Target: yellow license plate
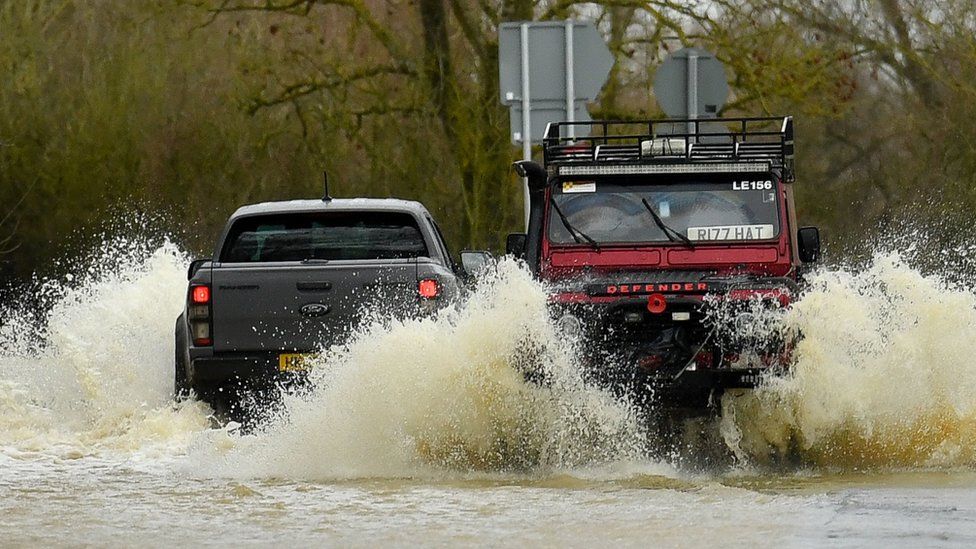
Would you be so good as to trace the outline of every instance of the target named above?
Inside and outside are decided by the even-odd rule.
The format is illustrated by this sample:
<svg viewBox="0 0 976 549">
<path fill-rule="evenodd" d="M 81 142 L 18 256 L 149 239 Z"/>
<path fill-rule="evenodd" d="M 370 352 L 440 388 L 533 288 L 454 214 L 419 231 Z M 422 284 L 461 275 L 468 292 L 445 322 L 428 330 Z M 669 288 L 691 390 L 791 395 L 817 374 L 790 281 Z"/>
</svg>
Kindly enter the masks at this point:
<svg viewBox="0 0 976 549">
<path fill-rule="evenodd" d="M 311 366 L 310 362 L 318 356 L 314 354 L 302 353 L 283 353 L 279 355 L 279 371 L 285 372 L 307 371 Z"/>
</svg>

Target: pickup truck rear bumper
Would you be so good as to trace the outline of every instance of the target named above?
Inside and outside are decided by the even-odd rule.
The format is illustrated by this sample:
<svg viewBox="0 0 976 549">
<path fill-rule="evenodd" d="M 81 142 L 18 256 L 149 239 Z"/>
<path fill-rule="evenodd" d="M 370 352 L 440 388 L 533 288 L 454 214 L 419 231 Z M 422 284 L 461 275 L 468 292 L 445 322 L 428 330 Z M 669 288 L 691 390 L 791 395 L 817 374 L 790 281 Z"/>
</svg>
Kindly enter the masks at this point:
<svg viewBox="0 0 976 549">
<path fill-rule="evenodd" d="M 277 365 L 271 361 L 270 357 L 210 357 L 208 358 L 199 358 L 193 361 L 193 373 L 192 377 L 193 381 L 212 382 L 228 381 L 235 378 L 242 379 L 272 379 L 277 372 Z"/>
<path fill-rule="evenodd" d="M 219 354 L 215 355 L 211 352 L 191 353 L 191 357 L 190 376 L 191 383 L 195 385 L 199 384 L 216 385 L 237 381 L 264 382 L 268 383 L 287 378 L 291 380 L 297 378 L 299 373 L 283 373 L 279 371 L 279 352 L 236 353 Z"/>
</svg>

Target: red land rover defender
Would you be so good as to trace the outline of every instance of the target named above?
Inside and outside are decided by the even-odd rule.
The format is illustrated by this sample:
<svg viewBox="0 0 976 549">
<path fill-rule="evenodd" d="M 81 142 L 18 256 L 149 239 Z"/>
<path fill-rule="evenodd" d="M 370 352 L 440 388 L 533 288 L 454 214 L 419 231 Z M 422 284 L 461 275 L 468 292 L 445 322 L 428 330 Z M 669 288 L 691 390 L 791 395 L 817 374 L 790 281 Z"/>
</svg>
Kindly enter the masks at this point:
<svg viewBox="0 0 976 549">
<path fill-rule="evenodd" d="M 529 182 L 530 214 L 527 233 L 509 235 L 508 252 L 524 259 L 537 277 L 554 288 L 551 299 L 559 328 L 582 343 L 588 374 L 662 408 L 709 411 L 727 388 L 754 388 L 767 373 L 783 368 L 788 360 L 789 337 L 756 337 L 752 324 L 761 322 L 759 312 L 784 307 L 795 297 L 802 265 L 816 261 L 820 253 L 819 231 L 813 227 L 798 228 L 793 202 L 793 123 L 791 117 L 644 121 L 609 121 L 549 124 L 543 143 L 544 166 L 526 160 L 514 167 Z M 585 130 L 593 136 L 575 138 L 570 130 Z"/>
</svg>

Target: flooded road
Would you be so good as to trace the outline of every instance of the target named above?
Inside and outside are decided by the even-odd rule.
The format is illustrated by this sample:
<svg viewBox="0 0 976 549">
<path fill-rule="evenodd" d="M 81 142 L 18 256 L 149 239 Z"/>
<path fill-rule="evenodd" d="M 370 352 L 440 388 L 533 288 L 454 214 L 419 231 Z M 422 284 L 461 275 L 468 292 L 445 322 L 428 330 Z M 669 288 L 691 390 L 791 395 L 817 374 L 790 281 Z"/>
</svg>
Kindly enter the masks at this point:
<svg viewBox="0 0 976 549">
<path fill-rule="evenodd" d="M 51 297 L 42 315 L 7 303 L 0 329 L 0 538 L 7 545 L 337 544 L 553 545 L 696 546 L 716 542 L 729 545 L 971 546 L 976 540 L 976 303 L 972 292 L 917 273 L 894 256 L 880 256 L 862 272 L 822 272 L 786 320 L 804 333 L 793 375 L 751 395 L 726 401 L 717 441 L 736 457 L 727 466 L 703 467 L 693 454 L 660 458 L 633 409 L 579 379 L 572 351 L 546 319 L 544 290 L 513 265 L 504 265 L 467 303 L 434 319 L 369 323 L 349 346 L 330 350 L 314 373 L 311 392 L 286 398 L 283 409 L 254 433 L 212 424 L 208 407 L 195 401 L 172 405 L 172 328 L 183 298 L 186 259 L 173 244 L 156 249 L 114 245 L 109 257 L 71 280 L 51 282 L 40 290 Z M 512 367 L 528 340 L 547 362 L 550 385 L 526 384 Z"/>
<path fill-rule="evenodd" d="M 6 546 L 46 544 L 144 545 L 201 544 L 333 544 L 347 546 L 424 544 L 594 546 L 610 542 L 624 546 L 699 546 L 718 542 L 726 546 L 820 546 L 824 543 L 845 546 L 972 546 L 976 541 L 976 478 L 969 472 L 866 475 L 687 479 L 636 473 L 609 480 L 598 473 L 468 480 L 423 480 L 372 479 L 337 482 L 211 479 L 128 463 L 84 459 L 65 462 L 2 463 L 6 471 L 16 470 L 16 480 L 5 474 L 0 486 L 0 533 Z"/>
</svg>

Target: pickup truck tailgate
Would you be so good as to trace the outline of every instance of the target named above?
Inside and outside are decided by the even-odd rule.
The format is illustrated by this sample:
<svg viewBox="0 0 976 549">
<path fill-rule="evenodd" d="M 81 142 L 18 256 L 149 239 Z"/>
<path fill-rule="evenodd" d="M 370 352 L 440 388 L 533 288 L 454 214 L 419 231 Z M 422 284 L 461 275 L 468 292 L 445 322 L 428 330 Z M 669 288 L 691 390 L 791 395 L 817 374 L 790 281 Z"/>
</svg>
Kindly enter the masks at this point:
<svg viewBox="0 0 976 549">
<path fill-rule="evenodd" d="M 414 312 L 417 307 L 418 265 L 411 259 L 358 261 L 331 261 L 323 264 L 294 262 L 247 264 L 225 264 L 214 267 L 212 274 L 214 351 L 270 351 L 279 350 L 312 351 L 341 341 L 361 321 L 364 309 L 396 314 Z"/>
</svg>

